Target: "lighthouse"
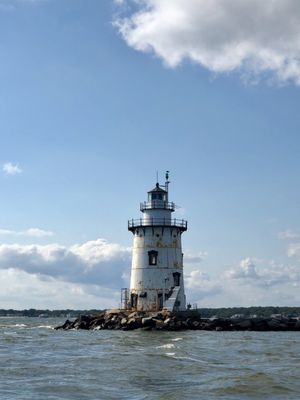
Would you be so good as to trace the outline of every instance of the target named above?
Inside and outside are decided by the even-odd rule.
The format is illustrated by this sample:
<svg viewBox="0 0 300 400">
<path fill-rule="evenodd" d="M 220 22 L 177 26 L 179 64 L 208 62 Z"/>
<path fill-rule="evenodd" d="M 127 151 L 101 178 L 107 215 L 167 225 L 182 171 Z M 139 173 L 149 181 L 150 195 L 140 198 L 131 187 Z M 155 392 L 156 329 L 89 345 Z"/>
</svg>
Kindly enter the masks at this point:
<svg viewBox="0 0 300 400">
<path fill-rule="evenodd" d="M 169 201 L 169 173 L 167 170 L 165 184 L 161 185 L 157 182 L 154 188 L 148 192 L 148 200 L 140 204 L 141 218 L 128 220 L 128 230 L 132 232 L 133 238 L 132 260 L 130 286 L 129 292 L 127 296 L 127 308 L 139 311 L 156 311 L 164 309 L 171 311 L 180 311 L 186 309 L 186 301 L 184 288 L 183 267 L 183 257 L 181 239 L 181 234 L 187 230 L 187 221 L 180 219 L 172 218 L 172 214 L 175 210 L 175 204 Z"/>
</svg>

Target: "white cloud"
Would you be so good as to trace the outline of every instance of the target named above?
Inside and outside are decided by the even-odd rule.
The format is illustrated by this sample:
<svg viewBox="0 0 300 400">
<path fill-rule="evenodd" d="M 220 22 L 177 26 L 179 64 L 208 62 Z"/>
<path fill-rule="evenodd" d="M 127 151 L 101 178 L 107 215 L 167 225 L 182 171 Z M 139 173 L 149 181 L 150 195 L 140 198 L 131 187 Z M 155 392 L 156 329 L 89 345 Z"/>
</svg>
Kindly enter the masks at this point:
<svg viewBox="0 0 300 400">
<path fill-rule="evenodd" d="M 119 257 L 125 261 L 127 261 L 128 255 L 131 249 L 122 247 L 118 244 L 110 243 L 103 239 L 98 239 L 94 241 L 89 241 L 83 244 L 79 245 L 77 244 L 70 247 L 70 251 L 77 255 L 90 265 L 94 265 L 100 262 L 109 262 Z"/>
<path fill-rule="evenodd" d="M 300 268 L 296 266 L 286 266 L 282 264 L 277 264 L 273 262 L 268 263 L 263 267 L 258 268 L 255 263 L 262 263 L 262 261 L 252 259 L 248 257 L 242 260 L 237 267 L 230 268 L 224 272 L 224 275 L 227 279 L 239 281 L 242 285 L 244 283 L 248 283 L 251 281 L 256 285 L 266 288 L 287 283 L 290 284 L 300 284 Z"/>
<path fill-rule="evenodd" d="M 256 279 L 259 277 L 256 271 L 256 267 L 252 259 L 248 257 L 241 261 L 238 267 L 230 269 L 225 272 L 226 276 L 231 279 L 239 279 L 244 278 L 249 279 Z"/>
<path fill-rule="evenodd" d="M 0 229 L 0 235 L 11 235 L 13 231 L 4 229 Z"/>
<path fill-rule="evenodd" d="M 243 75 L 254 77 L 271 72 L 278 82 L 291 81 L 300 86 L 300 2 L 296 0 L 274 0 L 270 1 L 252 0 L 174 0 L 170 1 L 160 0 L 137 0 L 133 3 L 139 8 L 130 15 L 115 21 L 115 25 L 128 45 L 139 51 L 155 53 L 168 67 L 175 67 L 186 59 L 201 65 L 214 73 L 224 73 L 237 71 Z"/>
<path fill-rule="evenodd" d="M 54 235 L 55 234 L 51 231 L 47 231 L 37 228 L 31 228 L 27 230 L 19 233 L 21 235 L 33 237 L 49 237 Z"/>
<path fill-rule="evenodd" d="M 119 306 L 120 294 L 118 290 L 113 290 L 96 285 L 90 285 L 77 283 L 72 283 L 49 277 L 46 279 L 37 274 L 32 274 L 16 269 L 11 268 L 6 270 L 0 270 L 0 307 L 8 309 L 12 308 L 16 309 L 35 308 L 63 309 L 67 308 L 74 309 L 108 308 Z"/>
<path fill-rule="evenodd" d="M 54 235 L 54 233 L 50 231 L 43 230 L 38 228 L 30 228 L 24 231 L 16 231 L 4 229 L 0 229 L 0 235 L 13 236 L 23 236 L 40 238 L 45 237 L 50 237 Z"/>
<path fill-rule="evenodd" d="M 207 298 L 211 298 L 218 294 L 222 293 L 223 289 L 221 283 L 215 280 L 212 280 L 209 275 L 204 272 L 200 270 L 194 270 L 189 273 L 186 273 L 184 278 L 185 282 L 186 291 L 188 295 L 188 298 L 191 303 L 197 302 L 198 304 L 202 299 Z"/>
<path fill-rule="evenodd" d="M 105 308 L 119 305 L 120 297 L 120 288 L 128 286 L 131 261 L 131 249 L 115 243 L 110 243 L 103 239 L 98 239 L 84 243 L 67 246 L 56 244 L 38 245 L 0 244 L 0 307 L 11 308 L 37 307 L 46 308 Z M 201 307 L 206 307 L 265 305 L 298 305 L 300 301 L 299 289 L 300 285 L 300 268 L 296 265 L 283 265 L 272 262 L 265 262 L 249 257 L 240 261 L 236 266 L 229 268 L 218 276 L 211 276 L 202 269 L 185 270 L 185 283 L 188 302 L 196 303 Z"/>
<path fill-rule="evenodd" d="M 197 264 L 203 261 L 207 256 L 208 255 L 207 252 L 201 252 L 195 253 L 188 250 L 184 254 L 184 264 Z"/>
<path fill-rule="evenodd" d="M 7 307 L 24 308 L 26 303 L 28 307 L 77 308 L 101 308 L 118 306 L 120 299 L 120 289 L 128 284 L 128 273 L 130 269 L 130 263 L 131 249 L 113 243 L 109 243 L 103 239 L 100 239 L 79 244 L 68 247 L 56 244 L 40 245 L 34 245 L 4 244 L 0 245 L 0 307 Z"/>
<path fill-rule="evenodd" d="M 130 266 L 130 249 L 121 246 L 116 244 L 111 244 L 102 239 L 90 241 L 80 245 L 75 245 L 68 247 L 56 244 L 40 245 L 34 245 L 4 244 L 0 245 L 0 269 L 15 268 L 29 273 L 56 278 L 69 282 L 77 282 L 89 284 L 97 284 L 113 288 L 119 288 L 125 284 L 122 280 L 122 275 Z"/>
<path fill-rule="evenodd" d="M 291 306 L 298 305 L 300 301 L 299 289 L 300 285 L 300 268 L 297 266 L 287 266 L 270 262 L 263 266 L 255 264 L 264 264 L 260 260 L 245 258 L 236 266 L 225 271 L 219 276 L 212 278 L 206 273 L 200 270 L 195 270 L 190 273 L 186 273 L 185 280 L 188 301 L 192 303 L 197 303 L 199 307 L 223 307 L 246 306 L 289 305 Z"/>
<path fill-rule="evenodd" d="M 235 280 L 223 279 L 221 288 L 222 290 L 211 295 L 203 296 L 195 299 L 192 303 L 197 303 L 199 307 L 238 307 L 261 306 L 294 306 L 299 305 L 299 286 L 289 283 L 284 283 L 280 285 L 272 287 L 265 287 L 257 285 L 257 281 L 249 281 L 241 283 L 241 281 Z"/>
<path fill-rule="evenodd" d="M 7 175 L 13 175 L 20 174 L 22 171 L 18 164 L 13 164 L 10 162 L 6 162 L 8 163 L 4 163 L 2 168 L 3 172 Z"/>
<path fill-rule="evenodd" d="M 291 243 L 293 244 L 289 244 L 288 251 L 288 257 L 294 257 L 298 259 L 300 259 L 300 243 Z"/>
<path fill-rule="evenodd" d="M 289 229 L 286 230 L 278 233 L 280 234 L 278 235 L 280 239 L 288 239 L 286 240 L 300 239 L 300 234 L 293 231 Z"/>
</svg>

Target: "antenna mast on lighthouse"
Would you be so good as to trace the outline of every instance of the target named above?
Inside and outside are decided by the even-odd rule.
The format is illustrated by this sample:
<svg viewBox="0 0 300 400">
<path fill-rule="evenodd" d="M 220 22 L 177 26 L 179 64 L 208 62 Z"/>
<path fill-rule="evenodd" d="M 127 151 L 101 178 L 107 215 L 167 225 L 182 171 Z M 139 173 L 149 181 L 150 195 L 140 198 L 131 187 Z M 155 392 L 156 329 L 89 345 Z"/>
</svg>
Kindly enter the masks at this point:
<svg viewBox="0 0 300 400">
<path fill-rule="evenodd" d="M 165 188 L 168 193 L 168 186 L 170 182 L 169 179 L 169 171 L 166 171 L 165 178 L 166 179 L 165 184 Z"/>
</svg>

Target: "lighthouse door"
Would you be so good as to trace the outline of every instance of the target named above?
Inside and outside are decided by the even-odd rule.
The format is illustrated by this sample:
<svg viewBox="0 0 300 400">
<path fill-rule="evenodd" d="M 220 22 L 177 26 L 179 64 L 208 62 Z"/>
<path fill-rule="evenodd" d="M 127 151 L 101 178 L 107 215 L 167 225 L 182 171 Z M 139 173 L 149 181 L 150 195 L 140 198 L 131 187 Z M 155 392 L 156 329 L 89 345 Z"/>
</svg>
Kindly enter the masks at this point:
<svg viewBox="0 0 300 400">
<path fill-rule="evenodd" d="M 174 286 L 180 286 L 180 278 L 181 274 L 177 272 L 173 273 L 174 282 Z"/>
<path fill-rule="evenodd" d="M 137 308 L 137 305 L 138 295 L 134 293 L 131 293 L 131 308 Z"/>
<path fill-rule="evenodd" d="M 163 293 L 158 293 L 158 308 L 159 310 L 163 308 Z"/>
</svg>

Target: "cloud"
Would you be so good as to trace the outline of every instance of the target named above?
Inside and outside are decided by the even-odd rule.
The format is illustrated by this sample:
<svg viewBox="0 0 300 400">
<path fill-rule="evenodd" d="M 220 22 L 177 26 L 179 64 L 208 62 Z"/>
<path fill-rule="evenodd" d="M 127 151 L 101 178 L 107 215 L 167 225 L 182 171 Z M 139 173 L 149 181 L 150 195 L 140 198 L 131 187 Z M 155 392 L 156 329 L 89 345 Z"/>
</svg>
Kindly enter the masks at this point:
<svg viewBox="0 0 300 400">
<path fill-rule="evenodd" d="M 252 261 L 249 257 L 242 260 L 241 261 L 238 267 L 230 269 L 225 272 L 226 276 L 231 279 L 239 279 L 243 278 L 248 279 L 256 279 L 259 277 L 256 271 L 256 267 L 253 261 Z"/>
<path fill-rule="evenodd" d="M 200 270 L 194 270 L 189 273 L 186 273 L 184 278 L 185 282 L 185 286 L 188 294 L 188 298 L 191 303 L 197 302 L 201 302 L 204 298 L 211 298 L 218 294 L 222 293 L 223 289 L 221 283 L 217 281 L 212 280 L 209 275 L 204 272 Z"/>
<path fill-rule="evenodd" d="M 265 288 L 283 284 L 300 285 L 300 268 L 297 266 L 288 266 L 281 264 L 277 264 L 274 262 L 266 263 L 266 266 L 258 269 L 255 262 L 260 260 L 255 260 L 248 257 L 242 260 L 237 267 L 230 268 L 224 272 L 224 277 L 230 280 L 234 280 L 238 281 L 242 284 L 247 283 L 247 285 L 250 281 L 257 286 L 263 287 Z"/>
<path fill-rule="evenodd" d="M 40 245 L 34 245 L 4 244 L 0 245 L 0 301 L 1 307 L 16 308 L 32 307 L 61 308 L 103 308 L 119 306 L 121 287 L 128 286 L 128 278 L 130 269 L 131 249 L 112 243 L 108 243 L 104 238 L 86 242 L 86 243 L 69 246 L 64 246 L 56 244 Z"/>
<path fill-rule="evenodd" d="M 300 86 L 300 2 L 296 0 L 274 0 L 270 1 L 252 0 L 174 0 L 170 1 L 160 0 L 134 0 L 136 5 L 131 14 L 117 19 L 114 24 L 128 45 L 139 51 L 153 53 L 162 60 L 167 67 L 176 67 L 185 60 L 189 60 L 206 68 L 214 73 L 225 73 L 237 71 L 244 77 L 256 78 L 269 72 L 279 83 L 291 81 Z M 133 2 L 128 0 L 128 4 Z"/>
<path fill-rule="evenodd" d="M 279 233 L 279 238 L 289 240 L 287 254 L 289 258 L 294 258 L 299 261 L 300 261 L 300 244 L 299 240 L 300 238 L 300 234 L 289 229 L 287 230 Z"/>
<path fill-rule="evenodd" d="M 5 270 L 0 270 L 0 302 L 1 308 L 11 309 L 9 308 L 20 309 L 30 308 L 51 309 L 80 309 L 103 308 L 118 307 L 120 299 L 120 294 L 118 290 L 114 290 L 96 285 L 90 285 L 77 283 L 72 283 L 49 277 L 46 279 L 37 274 L 31 274 L 21 270 L 10 268 Z"/>
<path fill-rule="evenodd" d="M 289 266 L 273 262 L 263 263 L 263 261 L 247 257 L 239 262 L 238 265 L 226 270 L 218 276 L 211 277 L 209 274 L 199 269 L 185 273 L 185 283 L 188 302 L 192 303 L 197 303 L 198 307 L 220 307 L 249 306 L 254 305 L 258 306 L 279 305 L 294 306 L 300 304 L 299 286 L 300 288 L 300 268 L 297 266 Z"/>
<path fill-rule="evenodd" d="M 120 288 L 129 286 L 129 280 L 131 260 L 131 249 L 116 243 L 110 243 L 103 239 L 96 239 L 84 243 L 65 246 L 57 244 L 38 245 L 0 244 L 0 307 L 11 308 L 37 307 L 46 308 L 102 308 L 118 306 L 120 301 Z M 199 307 L 223 307 L 261 305 L 298 305 L 300 301 L 299 289 L 300 285 L 300 268 L 296 265 L 283 265 L 248 257 L 243 259 L 236 265 L 215 276 L 209 274 L 202 269 L 190 270 L 185 267 L 185 282 L 187 301 L 191 303 L 197 303 Z"/>
<path fill-rule="evenodd" d="M 4 163 L 2 168 L 3 172 L 7 175 L 13 175 L 20 174 L 22 171 L 18 164 L 13 164 L 10 162 L 6 162 L 8 163 Z"/>
<path fill-rule="evenodd" d="M 184 264 L 197 264 L 203 261 L 207 256 L 208 255 L 207 252 L 202 252 L 194 253 L 190 251 L 186 251 L 188 252 L 184 253 Z"/>
<path fill-rule="evenodd" d="M 288 251 L 288 257 L 294 257 L 300 260 L 300 243 L 291 243 L 293 244 L 289 244 Z"/>
<path fill-rule="evenodd" d="M 12 236 L 22 236 L 39 238 L 46 237 L 50 237 L 54 235 L 54 233 L 50 231 L 46 231 L 38 228 L 30 228 L 24 231 L 16 231 L 4 229 L 0 229 L 0 237 L 1 235 Z"/>
<path fill-rule="evenodd" d="M 37 228 L 31 228 L 23 232 L 20 233 L 25 236 L 38 237 L 47 237 L 52 236 L 55 234 L 51 231 L 47 231 Z"/>
<path fill-rule="evenodd" d="M 287 240 L 300 239 L 300 234 L 293 231 L 289 229 L 286 230 L 278 233 L 279 238 L 284 240 L 287 239 Z"/>
<path fill-rule="evenodd" d="M 4 244 L 0 245 L 0 270 L 12 268 L 20 270 L 30 274 L 36 274 L 40 276 L 50 277 L 68 282 L 77 282 L 88 284 L 96 284 L 117 289 L 124 285 L 122 278 L 123 273 L 130 267 L 130 249 L 121 246 L 117 244 L 111 244 L 101 238 L 96 240 L 87 242 L 81 245 L 75 245 L 68 247 L 56 244 L 40 245 L 32 245 Z"/>
<path fill-rule="evenodd" d="M 11 235 L 13 231 L 4 229 L 0 229 L 0 235 Z"/>
</svg>

